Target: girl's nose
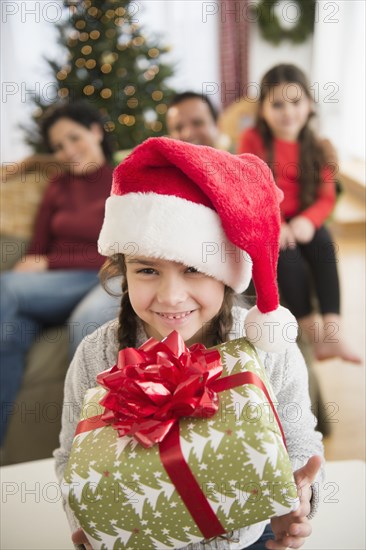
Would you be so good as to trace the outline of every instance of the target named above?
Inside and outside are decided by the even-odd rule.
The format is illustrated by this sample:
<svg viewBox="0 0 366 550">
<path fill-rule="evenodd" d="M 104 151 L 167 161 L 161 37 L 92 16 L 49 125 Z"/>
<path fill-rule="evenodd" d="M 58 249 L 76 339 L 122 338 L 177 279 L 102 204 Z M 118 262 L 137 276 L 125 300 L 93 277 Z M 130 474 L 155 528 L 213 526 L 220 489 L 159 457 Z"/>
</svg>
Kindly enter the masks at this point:
<svg viewBox="0 0 366 550">
<path fill-rule="evenodd" d="M 157 299 L 160 304 L 168 306 L 174 306 L 185 301 L 187 297 L 187 292 L 183 281 L 178 277 L 166 277 L 162 279 L 158 289 L 157 295 Z"/>
<path fill-rule="evenodd" d="M 286 101 L 285 106 L 285 110 L 286 114 L 292 114 L 295 110 L 295 104 L 291 101 Z"/>
</svg>

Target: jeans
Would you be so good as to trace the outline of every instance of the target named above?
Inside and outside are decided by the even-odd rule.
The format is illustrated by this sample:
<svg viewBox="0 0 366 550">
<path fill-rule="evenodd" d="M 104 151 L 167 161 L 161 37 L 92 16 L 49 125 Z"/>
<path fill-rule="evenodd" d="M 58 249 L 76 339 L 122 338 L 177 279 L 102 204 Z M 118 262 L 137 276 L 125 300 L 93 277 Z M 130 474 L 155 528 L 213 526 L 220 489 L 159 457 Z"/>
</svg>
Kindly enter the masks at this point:
<svg viewBox="0 0 366 550">
<path fill-rule="evenodd" d="M 268 524 L 265 529 L 262 535 L 256 542 L 249 546 L 242 550 L 266 550 L 265 542 L 271 539 L 274 539 L 274 535 L 270 524 Z"/>
<path fill-rule="evenodd" d="M 84 337 L 90 335 L 106 322 L 118 317 L 121 300 L 121 278 L 117 277 L 107 282 L 108 289 L 116 295 L 109 295 L 100 284 L 93 288 L 77 306 L 73 311 L 68 321 L 70 338 L 69 342 L 70 358 L 72 358 L 79 344 Z"/>
<path fill-rule="evenodd" d="M 65 323 L 82 299 L 88 297 L 85 308 L 80 304 L 80 315 L 73 315 L 74 326 L 79 329 L 72 334 L 71 351 L 75 349 L 84 333 L 86 334 L 115 316 L 118 308 L 115 298 L 115 308 L 104 307 L 102 290 L 98 283 L 98 271 L 82 270 L 52 270 L 38 273 L 7 272 L 0 275 L 0 320 L 1 324 L 0 345 L 0 403 L 1 407 L 0 446 L 3 441 L 10 412 L 21 384 L 26 355 L 33 342 L 37 339 L 43 326 L 57 325 Z M 94 308 L 92 297 L 95 290 L 99 300 Z M 90 324 L 85 332 L 82 323 Z M 107 303 L 111 297 L 104 292 Z"/>
</svg>

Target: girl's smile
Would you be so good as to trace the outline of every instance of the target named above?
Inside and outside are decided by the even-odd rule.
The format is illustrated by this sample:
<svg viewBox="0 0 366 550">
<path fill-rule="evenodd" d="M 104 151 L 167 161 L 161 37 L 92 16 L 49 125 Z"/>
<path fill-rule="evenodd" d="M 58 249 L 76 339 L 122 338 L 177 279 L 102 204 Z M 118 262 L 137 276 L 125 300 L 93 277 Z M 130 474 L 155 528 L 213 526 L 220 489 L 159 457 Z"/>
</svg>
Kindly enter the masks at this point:
<svg viewBox="0 0 366 550">
<path fill-rule="evenodd" d="M 183 320 L 188 318 L 194 311 L 195 310 L 191 310 L 191 311 L 172 313 L 155 312 L 158 315 L 164 319 L 171 320 Z"/>
<path fill-rule="evenodd" d="M 224 284 L 190 267 L 172 261 L 139 257 L 126 257 L 126 272 L 130 302 L 134 310 L 143 323 L 148 336 L 161 339 L 169 334 L 173 330 L 178 330 L 186 342 L 202 341 L 211 321 L 218 313 L 222 305 L 224 294 Z"/>
</svg>

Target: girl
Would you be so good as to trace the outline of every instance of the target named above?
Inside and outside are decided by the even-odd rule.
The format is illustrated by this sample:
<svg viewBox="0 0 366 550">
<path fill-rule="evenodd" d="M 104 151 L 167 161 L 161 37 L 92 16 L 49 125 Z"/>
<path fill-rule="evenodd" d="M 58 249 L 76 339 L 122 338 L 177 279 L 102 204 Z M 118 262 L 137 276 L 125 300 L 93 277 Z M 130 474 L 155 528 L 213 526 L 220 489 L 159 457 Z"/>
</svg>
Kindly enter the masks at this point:
<svg viewBox="0 0 366 550">
<path fill-rule="evenodd" d="M 266 165 L 256 157 L 246 154 L 242 158 L 208 147 L 194 145 L 165 138 L 151 138 L 139 146 L 115 171 L 111 198 L 107 199 L 105 217 L 99 243 L 100 252 L 110 257 L 102 269 L 103 280 L 122 274 L 123 278 L 120 318 L 102 327 L 94 344 L 85 339 L 79 347 L 68 372 L 65 384 L 65 403 L 59 449 L 55 451 L 57 473 L 61 482 L 68 458 L 86 390 L 96 385 L 96 374 L 115 365 L 119 348 L 140 346 L 149 336 L 160 340 L 174 330 L 179 331 L 187 344 L 201 342 L 209 346 L 242 336 L 245 324 L 247 337 L 256 342 L 279 403 L 297 402 L 303 412 L 297 425 L 282 417 L 290 456 L 301 491 L 301 507 L 295 512 L 271 520 L 271 527 L 263 522 L 235 532 L 236 548 L 265 549 L 275 550 L 291 546 L 300 547 L 311 530 L 308 518 L 314 511 L 318 499 L 316 485 L 311 491 L 311 485 L 320 467 L 322 451 L 321 435 L 315 432 L 307 389 L 307 372 L 302 356 L 288 334 L 294 326 L 294 317 L 278 304 L 276 273 L 280 220 L 278 203 L 282 195 L 275 185 Z M 257 289 L 257 306 L 248 312 L 244 308 L 234 304 L 235 294 L 242 292 L 249 284 L 253 263 L 253 279 Z M 66 503 L 66 508 L 75 543 L 90 545 Z M 191 545 L 190 549 L 230 548 L 228 540 L 220 538 L 210 543 Z M 253 194 L 253 182 L 259 185 Z"/>
<path fill-rule="evenodd" d="M 14 270 L 1 275 L 1 410 L 1 423 L 0 444 L 5 435 L 9 413 L 21 384 L 26 354 L 32 344 L 39 335 L 42 325 L 57 325 L 65 322 L 76 307 L 83 300 L 83 313 L 89 303 L 88 316 L 82 315 L 94 329 L 117 315 L 117 310 L 111 311 L 109 307 L 112 298 L 103 291 L 102 304 L 99 298 L 98 271 L 104 260 L 97 252 L 96 241 L 102 224 L 105 201 L 109 194 L 112 180 L 111 151 L 100 115 L 97 111 L 84 104 L 61 105 L 49 111 L 43 122 L 42 131 L 45 142 L 65 171 L 52 179 L 46 191 L 36 219 L 33 237 L 26 255 L 15 265 Z M 80 323 L 81 318 L 76 313 L 72 321 L 73 339 L 81 341 L 84 324 Z"/>
<path fill-rule="evenodd" d="M 272 169 L 277 184 L 284 193 L 284 200 L 281 206 L 282 220 L 280 238 L 281 249 L 278 265 L 278 281 L 281 294 L 289 308 L 296 318 L 305 337 L 313 346 L 315 358 L 321 360 L 336 357 L 359 364 L 360 359 L 347 345 L 342 334 L 339 287 L 334 246 L 330 234 L 323 224 L 331 213 L 335 203 L 335 186 L 328 155 L 329 143 L 318 141 L 310 127 L 310 120 L 314 114 L 310 90 L 304 73 L 294 65 L 281 64 L 268 71 L 261 81 L 258 115 L 255 128 L 246 130 L 240 138 L 239 153 L 254 153 L 267 162 Z M 311 274 L 322 319 L 320 328 L 316 320 L 311 301 Z"/>
</svg>

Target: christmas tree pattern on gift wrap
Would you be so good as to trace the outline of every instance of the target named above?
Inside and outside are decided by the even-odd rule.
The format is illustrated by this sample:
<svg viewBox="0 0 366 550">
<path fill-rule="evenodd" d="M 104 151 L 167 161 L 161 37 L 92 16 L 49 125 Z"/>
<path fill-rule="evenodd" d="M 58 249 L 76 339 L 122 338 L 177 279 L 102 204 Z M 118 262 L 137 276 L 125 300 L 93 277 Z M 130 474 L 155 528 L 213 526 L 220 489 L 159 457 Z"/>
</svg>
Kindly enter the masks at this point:
<svg viewBox="0 0 366 550">
<path fill-rule="evenodd" d="M 161 463 L 157 445 L 147 450 L 130 437 L 117 438 L 115 430 L 109 427 L 78 435 L 75 439 L 65 477 L 66 481 L 72 484 L 69 495 L 70 505 L 95 548 L 128 548 L 132 550 L 144 548 L 178 548 L 203 538 Z M 261 390 L 252 385 L 246 385 L 220 393 L 220 408 L 217 414 L 209 420 L 186 418 L 180 420 L 181 448 L 185 458 L 221 523 L 229 530 L 258 522 L 264 519 L 290 511 L 296 500 L 296 491 L 291 479 L 291 468 L 277 424 Z M 254 350 L 249 344 L 240 340 L 228 344 L 222 355 L 224 366 L 223 376 L 234 374 L 248 370 L 260 375 L 268 387 L 268 382 Z M 102 388 L 89 390 L 88 400 L 96 404 L 105 392 Z M 93 405 L 93 414 L 97 414 Z"/>
</svg>

